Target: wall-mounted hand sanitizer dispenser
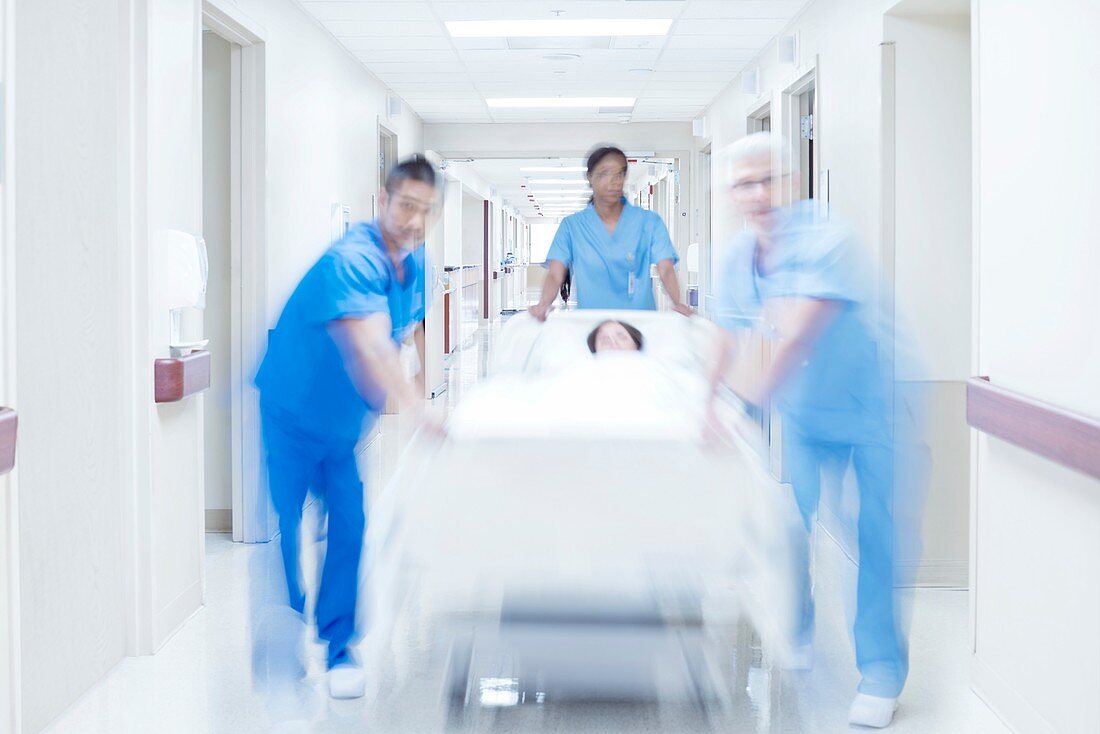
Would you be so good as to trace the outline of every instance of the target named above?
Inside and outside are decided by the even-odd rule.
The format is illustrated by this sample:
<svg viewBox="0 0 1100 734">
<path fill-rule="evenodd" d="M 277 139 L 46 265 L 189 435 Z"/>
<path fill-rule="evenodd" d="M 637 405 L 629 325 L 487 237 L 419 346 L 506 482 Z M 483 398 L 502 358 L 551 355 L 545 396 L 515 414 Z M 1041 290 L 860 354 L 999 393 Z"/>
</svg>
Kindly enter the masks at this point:
<svg viewBox="0 0 1100 734">
<path fill-rule="evenodd" d="M 154 233 L 151 250 L 153 281 L 153 298 L 158 310 L 166 310 L 164 317 L 170 320 L 169 342 L 170 356 L 177 357 L 184 356 L 206 344 L 208 340 L 192 338 L 183 333 L 184 314 L 190 309 L 204 310 L 208 272 L 208 263 L 205 242 L 201 237 L 177 230 L 162 230 Z"/>
</svg>

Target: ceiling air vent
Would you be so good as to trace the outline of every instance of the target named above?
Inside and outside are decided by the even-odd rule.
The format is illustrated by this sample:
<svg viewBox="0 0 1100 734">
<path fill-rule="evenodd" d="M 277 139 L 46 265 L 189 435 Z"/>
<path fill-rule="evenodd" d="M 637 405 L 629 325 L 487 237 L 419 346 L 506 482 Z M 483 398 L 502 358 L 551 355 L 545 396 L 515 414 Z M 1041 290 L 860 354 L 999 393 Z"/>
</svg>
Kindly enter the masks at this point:
<svg viewBox="0 0 1100 734">
<path fill-rule="evenodd" d="M 615 106 L 611 107 L 607 106 L 602 106 L 598 108 L 598 114 L 627 114 L 632 113 L 633 107 L 629 106 Z"/>
</svg>

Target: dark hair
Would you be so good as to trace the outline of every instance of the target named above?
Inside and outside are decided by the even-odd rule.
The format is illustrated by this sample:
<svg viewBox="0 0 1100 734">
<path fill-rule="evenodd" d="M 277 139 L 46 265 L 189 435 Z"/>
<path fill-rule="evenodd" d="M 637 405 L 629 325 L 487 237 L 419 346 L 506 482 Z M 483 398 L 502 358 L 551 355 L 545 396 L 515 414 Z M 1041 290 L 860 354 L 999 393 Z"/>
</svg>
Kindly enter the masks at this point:
<svg viewBox="0 0 1100 734">
<path fill-rule="evenodd" d="M 434 166 L 421 154 L 415 154 L 397 164 L 387 175 L 384 187 L 391 196 L 403 181 L 418 181 L 426 183 L 435 188 L 439 188 L 439 176 Z"/>
<path fill-rule="evenodd" d="M 626 155 L 619 147 L 608 145 L 604 145 L 596 148 L 590 152 L 587 158 L 587 175 L 591 176 L 597 165 L 605 158 L 610 155 L 616 155 L 622 158 L 625 162 L 629 162 Z"/>
<path fill-rule="evenodd" d="M 571 269 L 567 268 L 566 271 L 565 277 L 560 287 L 560 293 L 563 303 L 568 303 L 571 292 L 571 286 L 572 282 Z"/>
<path fill-rule="evenodd" d="M 587 338 L 587 344 L 591 353 L 596 353 L 596 340 L 599 332 L 606 324 L 618 324 L 625 329 L 639 351 L 643 350 L 644 340 L 642 333 L 635 327 L 622 321 L 612 320 L 605 320 L 596 326 L 589 334 Z"/>
<path fill-rule="evenodd" d="M 629 163 L 626 155 L 620 148 L 610 145 L 600 145 L 588 154 L 586 166 L 587 170 L 587 176 L 590 177 L 596 167 L 602 160 L 610 155 L 616 155 L 621 157 L 625 163 Z M 588 201 L 594 201 L 594 196 Z"/>
</svg>

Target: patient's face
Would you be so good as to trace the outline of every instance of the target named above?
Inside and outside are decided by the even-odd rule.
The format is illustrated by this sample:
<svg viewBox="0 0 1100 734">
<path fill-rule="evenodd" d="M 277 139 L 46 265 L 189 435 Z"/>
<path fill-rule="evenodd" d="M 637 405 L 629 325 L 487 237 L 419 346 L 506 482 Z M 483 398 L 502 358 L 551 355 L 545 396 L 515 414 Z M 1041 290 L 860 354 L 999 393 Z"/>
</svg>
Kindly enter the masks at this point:
<svg viewBox="0 0 1100 734">
<path fill-rule="evenodd" d="M 637 351 L 638 347 L 628 332 L 620 323 L 610 322 L 602 325 L 596 335 L 595 344 L 596 352 L 611 351 Z"/>
</svg>

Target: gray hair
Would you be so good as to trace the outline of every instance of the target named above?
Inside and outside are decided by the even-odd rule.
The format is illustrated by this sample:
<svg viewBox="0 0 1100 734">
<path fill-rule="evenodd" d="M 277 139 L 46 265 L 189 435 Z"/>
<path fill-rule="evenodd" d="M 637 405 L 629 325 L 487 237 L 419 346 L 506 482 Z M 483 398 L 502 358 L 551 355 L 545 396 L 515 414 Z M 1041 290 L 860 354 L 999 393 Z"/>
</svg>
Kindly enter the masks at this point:
<svg viewBox="0 0 1100 734">
<path fill-rule="evenodd" d="M 798 169 L 791 167 L 796 164 L 792 159 L 787 139 L 782 135 L 764 131 L 750 134 L 738 140 L 729 146 L 726 153 L 728 170 L 731 180 L 733 168 L 737 165 L 747 161 L 753 161 L 765 158 L 771 161 L 774 153 L 778 161 L 781 174 L 786 175 L 794 172 Z"/>
</svg>

